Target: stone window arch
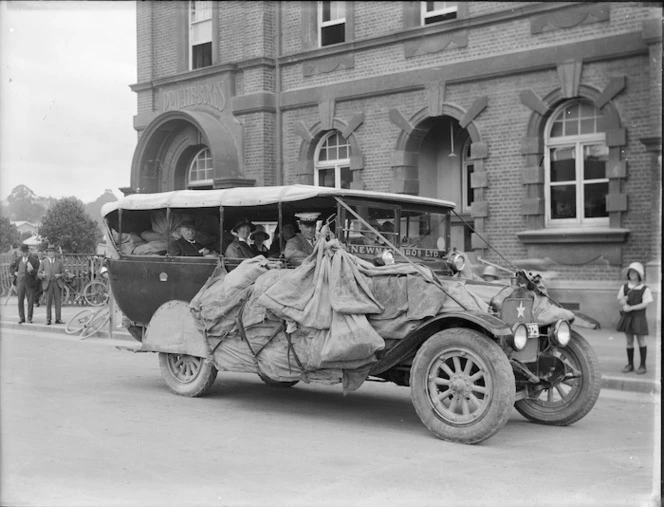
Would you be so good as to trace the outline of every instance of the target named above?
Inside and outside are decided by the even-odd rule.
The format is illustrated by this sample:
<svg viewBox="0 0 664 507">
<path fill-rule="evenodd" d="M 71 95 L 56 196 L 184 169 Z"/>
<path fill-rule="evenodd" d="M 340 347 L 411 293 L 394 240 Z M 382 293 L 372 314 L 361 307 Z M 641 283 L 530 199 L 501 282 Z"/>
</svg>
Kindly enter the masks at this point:
<svg viewBox="0 0 664 507">
<path fill-rule="evenodd" d="M 541 98 L 531 90 L 523 90 L 520 94 L 521 102 L 532 110 L 527 126 L 527 132 L 521 141 L 521 153 L 524 157 L 522 176 L 525 197 L 522 203 L 521 211 L 524 218 L 524 229 L 515 235 L 526 246 L 528 258 L 547 258 L 559 264 L 579 266 L 593 264 L 622 265 L 622 245 L 626 242 L 629 230 L 622 227 L 622 215 L 627 209 L 627 195 L 622 191 L 623 181 L 627 176 L 627 164 L 622 155 L 627 142 L 627 131 L 621 125 L 619 114 L 612 101 L 625 87 L 626 79 L 621 77 L 612 79 L 604 90 L 575 82 L 573 87 L 562 85 Z M 547 180 L 547 150 L 551 141 L 547 138 L 560 111 L 564 111 L 565 105 L 577 103 L 591 104 L 598 112 L 595 122 L 601 117 L 594 134 L 603 133 L 605 146 L 602 155 L 605 172 L 602 185 L 607 187 L 604 208 L 606 217 L 594 217 L 594 221 L 575 221 L 564 226 L 564 216 L 558 224 L 555 220 L 547 221 Z"/>
<path fill-rule="evenodd" d="M 308 129 L 303 122 L 298 122 L 295 126 L 295 131 L 302 139 L 297 164 L 295 168 L 295 182 L 300 184 L 315 185 L 316 162 L 319 154 L 319 148 L 325 140 L 334 134 L 339 136 L 339 142 L 344 143 L 348 146 L 348 167 L 352 176 L 348 188 L 364 190 L 365 186 L 362 179 L 362 171 L 364 167 L 364 158 L 360 144 L 354 132 L 362 123 L 364 117 L 363 113 L 356 113 L 348 123 L 335 118 L 325 122 L 317 122 Z M 347 174 L 344 170 L 340 175 Z"/>
<path fill-rule="evenodd" d="M 547 228 L 545 189 L 546 178 L 545 169 L 545 150 L 547 126 L 559 109 L 574 101 L 583 101 L 592 105 L 600 112 L 602 117 L 599 130 L 603 131 L 608 153 L 606 163 L 606 177 L 609 183 L 606 198 L 606 210 L 608 214 L 608 227 L 618 229 L 621 221 L 621 213 L 627 209 L 627 198 L 621 191 L 621 181 L 627 177 L 627 164 L 622 158 L 622 151 L 627 141 L 626 129 L 622 128 L 617 110 L 610 100 L 613 95 L 607 92 L 615 86 L 600 91 L 591 86 L 580 84 L 574 97 L 566 96 L 561 89 L 557 89 L 540 99 L 530 90 L 521 91 L 521 102 L 533 110 L 527 126 L 527 133 L 521 141 L 521 152 L 525 159 L 525 166 L 523 172 L 523 182 L 526 194 L 522 206 L 522 213 L 526 221 L 526 229 L 536 230 Z"/>
</svg>

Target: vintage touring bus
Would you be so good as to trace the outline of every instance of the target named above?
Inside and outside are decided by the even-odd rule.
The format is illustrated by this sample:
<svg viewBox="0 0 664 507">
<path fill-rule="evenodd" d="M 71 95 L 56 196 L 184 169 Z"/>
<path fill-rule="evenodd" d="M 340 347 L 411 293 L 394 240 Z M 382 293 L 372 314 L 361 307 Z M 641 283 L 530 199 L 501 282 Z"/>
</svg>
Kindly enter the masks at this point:
<svg viewBox="0 0 664 507">
<path fill-rule="evenodd" d="M 350 255 L 367 276 L 377 275 L 382 281 L 419 277 L 439 292 L 427 294 L 428 301 L 450 301 L 437 307 L 436 313 L 401 327 L 403 334 L 385 333 L 384 342 L 360 371 L 366 379 L 387 380 L 410 388 L 414 408 L 427 428 L 441 439 L 475 444 L 492 436 L 504 426 L 513 407 L 531 421 L 555 425 L 570 425 L 586 415 L 598 399 L 601 379 L 597 357 L 585 339 L 571 327 L 574 315 L 556 305 L 527 273 L 516 269 L 511 284 L 494 284 L 468 279 L 466 257 L 450 247 L 450 218 L 455 204 L 437 199 L 385 193 L 298 185 L 275 187 L 260 187 L 129 195 L 119 201 L 105 204 L 102 210 L 107 235 L 110 284 L 116 302 L 129 321 L 128 329 L 142 345 L 142 351 L 158 352 L 162 375 L 171 390 L 185 396 L 201 396 L 210 389 L 219 371 L 256 372 L 268 385 L 289 387 L 302 380 L 316 382 L 316 371 L 298 360 L 299 371 L 269 375 L 259 353 L 283 340 L 290 352 L 298 347 L 284 325 L 256 346 L 240 322 L 225 336 L 212 336 L 204 326 L 180 323 L 192 319 L 189 304 L 220 271 L 231 272 L 247 260 L 226 257 L 227 246 L 234 240 L 232 228 L 242 219 L 261 226 L 270 238 L 270 254 L 265 256 L 270 269 L 300 270 L 284 256 L 284 239 L 279 234 L 289 224 L 297 226 L 296 215 L 315 212 L 321 229 L 341 245 L 339 254 Z M 172 256 L 171 244 L 177 240 L 179 225 L 195 222 L 198 242 L 206 247 L 202 256 Z M 234 353 L 249 353 L 253 359 L 239 368 L 223 353 L 225 345 L 236 339 Z M 344 381 L 345 370 L 328 369 L 326 380 Z M 303 335 L 299 346 L 310 345 L 310 336 Z"/>
</svg>

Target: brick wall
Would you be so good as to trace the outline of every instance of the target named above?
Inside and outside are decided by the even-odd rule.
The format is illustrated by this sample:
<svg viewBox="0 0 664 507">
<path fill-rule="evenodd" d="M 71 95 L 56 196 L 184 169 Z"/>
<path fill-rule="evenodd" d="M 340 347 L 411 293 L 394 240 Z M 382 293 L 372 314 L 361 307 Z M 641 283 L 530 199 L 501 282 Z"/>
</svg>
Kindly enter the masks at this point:
<svg viewBox="0 0 664 507">
<path fill-rule="evenodd" d="M 236 63 L 235 90 L 238 96 L 276 91 L 275 70 L 271 65 L 255 65 L 257 58 L 273 59 L 277 50 L 277 10 L 281 12 L 282 91 L 307 91 L 322 86 L 321 97 L 336 98 L 334 118 L 347 123 L 356 113 L 364 113 L 364 121 L 353 133 L 363 157 L 362 181 L 368 190 L 389 191 L 392 179 L 391 159 L 403 131 L 390 120 L 390 110 L 396 108 L 409 119 L 428 105 L 428 95 L 423 86 L 360 98 L 338 98 L 337 91 L 358 80 L 409 73 L 410 77 L 455 63 L 471 63 L 479 59 L 499 60 L 511 54 L 528 55 L 529 51 L 630 34 L 637 40 L 647 19 L 661 19 L 661 8 L 643 2 L 580 3 L 572 9 L 608 8 L 608 19 L 596 21 L 597 11 L 579 25 L 561 29 L 549 23 L 540 30 L 532 30 L 538 16 L 545 15 L 555 22 L 558 5 L 542 2 L 470 2 L 467 6 L 467 19 L 461 24 L 425 28 L 425 35 L 407 38 L 416 28 L 403 33 L 406 2 L 354 2 L 354 44 L 320 49 L 303 47 L 303 27 L 315 2 L 250 2 L 231 1 L 217 3 L 219 65 Z M 553 66 L 543 69 L 533 62 L 533 67 L 480 78 L 466 77 L 460 84 L 455 74 L 445 75 L 444 102 L 467 112 L 478 97 L 487 96 L 487 106 L 472 122 L 490 152 L 484 163 L 489 185 L 484 192 L 490 210 L 483 234 L 508 260 L 528 257 L 527 247 L 515 236 L 527 228 L 520 206 L 526 195 L 522 175 L 527 163 L 520 146 L 534 112 L 521 102 L 520 91 L 531 90 L 541 99 L 560 87 L 560 77 Z M 583 62 L 581 82 L 601 92 L 615 78 L 626 76 L 626 88 L 611 100 L 620 117 L 620 126 L 628 131 L 622 159 L 627 161 L 628 175 L 619 189 L 628 195 L 628 210 L 622 214 L 621 226 L 631 231 L 622 251 L 623 265 L 635 260 L 645 262 L 660 254 L 658 244 L 650 239 L 658 226 L 650 201 L 653 178 L 652 156 L 640 140 L 653 134 L 653 103 L 661 109 L 661 73 L 651 71 L 653 55 L 662 54 L 654 51 Z M 183 3 L 149 2 L 137 4 L 139 83 L 178 74 L 182 61 Z M 277 184 L 277 116 L 273 111 L 240 111 L 235 118 L 243 125 L 242 155 L 246 177 L 255 179 L 257 185 Z M 283 110 L 281 123 L 282 137 L 283 183 L 295 183 L 301 170 L 299 156 L 304 141 L 294 128 L 300 121 L 310 130 L 321 120 L 318 107 L 310 102 Z M 556 266 L 560 280 L 621 281 L 620 266 L 596 265 L 578 266 Z M 352 66 L 320 69 L 305 77 L 304 70 L 341 55 L 352 55 Z M 152 89 L 138 91 L 138 114 L 154 110 Z M 404 49 L 407 42 L 429 43 L 413 57 Z M 483 255 L 489 260 L 505 265 L 505 261 L 488 249 Z M 446 37 L 458 37 L 446 47 Z M 377 37 L 384 37 L 381 43 L 371 42 Z"/>
</svg>

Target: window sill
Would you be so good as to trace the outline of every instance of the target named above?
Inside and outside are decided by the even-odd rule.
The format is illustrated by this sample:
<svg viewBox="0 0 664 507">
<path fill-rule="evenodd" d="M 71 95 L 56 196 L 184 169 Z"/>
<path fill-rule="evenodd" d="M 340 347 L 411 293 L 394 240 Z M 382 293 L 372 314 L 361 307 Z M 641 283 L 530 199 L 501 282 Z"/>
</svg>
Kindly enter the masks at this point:
<svg viewBox="0 0 664 507">
<path fill-rule="evenodd" d="M 547 229 L 523 231 L 516 234 L 520 241 L 525 244 L 573 243 L 624 243 L 630 231 L 629 229 L 602 227 L 604 228 L 551 228 Z"/>
</svg>

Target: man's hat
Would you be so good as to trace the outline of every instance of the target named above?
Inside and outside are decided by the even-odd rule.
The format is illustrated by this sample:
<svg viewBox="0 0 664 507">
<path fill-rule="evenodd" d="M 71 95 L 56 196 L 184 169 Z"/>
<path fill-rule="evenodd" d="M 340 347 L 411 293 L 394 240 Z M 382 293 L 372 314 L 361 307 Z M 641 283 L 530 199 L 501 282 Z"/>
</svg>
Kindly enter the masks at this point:
<svg viewBox="0 0 664 507">
<path fill-rule="evenodd" d="M 21 252 L 28 252 L 29 250 L 29 249 L 28 245 L 24 244 L 21 244 L 20 248 Z"/>
<path fill-rule="evenodd" d="M 180 225 L 180 227 L 187 227 L 193 229 L 198 229 L 198 227 L 195 221 L 191 219 L 185 219 Z"/>
<path fill-rule="evenodd" d="M 231 230 L 233 231 L 231 232 L 236 232 L 238 228 L 247 224 L 252 232 L 256 230 L 256 226 L 250 220 L 245 217 L 243 217 L 238 220 L 235 224 Z"/>
<path fill-rule="evenodd" d="M 56 251 L 56 247 L 52 244 L 49 244 L 46 250 L 47 251 Z"/>
<path fill-rule="evenodd" d="M 298 219 L 300 223 L 309 224 L 315 224 L 320 214 L 319 212 L 307 212 L 305 213 L 296 213 L 295 215 Z"/>
</svg>

